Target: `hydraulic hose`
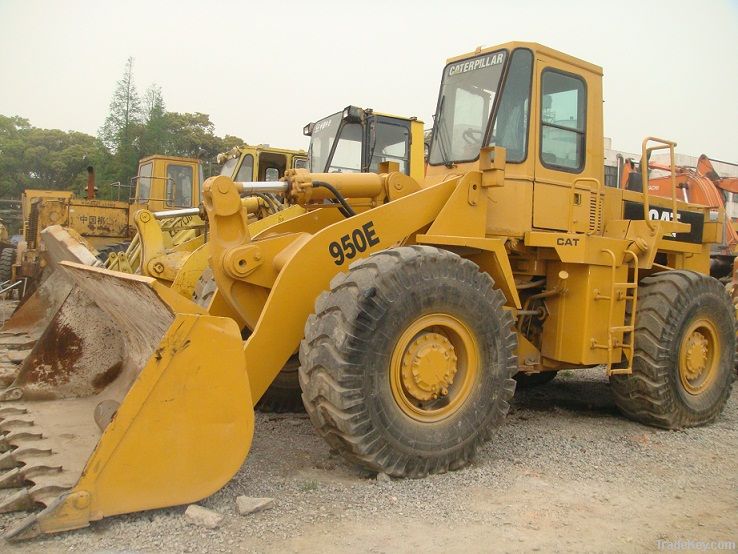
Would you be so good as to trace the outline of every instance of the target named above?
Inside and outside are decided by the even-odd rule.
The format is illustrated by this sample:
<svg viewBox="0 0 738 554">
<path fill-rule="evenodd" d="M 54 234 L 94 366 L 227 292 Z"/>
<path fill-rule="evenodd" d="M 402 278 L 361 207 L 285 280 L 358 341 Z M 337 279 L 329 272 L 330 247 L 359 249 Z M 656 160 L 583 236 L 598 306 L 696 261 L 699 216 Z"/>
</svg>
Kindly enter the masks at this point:
<svg viewBox="0 0 738 554">
<path fill-rule="evenodd" d="M 313 187 L 321 187 L 325 188 L 331 192 L 341 206 L 339 209 L 342 214 L 347 218 L 356 215 L 355 211 L 351 207 L 343 196 L 334 186 L 329 183 L 322 181 L 313 181 L 312 184 Z"/>
</svg>

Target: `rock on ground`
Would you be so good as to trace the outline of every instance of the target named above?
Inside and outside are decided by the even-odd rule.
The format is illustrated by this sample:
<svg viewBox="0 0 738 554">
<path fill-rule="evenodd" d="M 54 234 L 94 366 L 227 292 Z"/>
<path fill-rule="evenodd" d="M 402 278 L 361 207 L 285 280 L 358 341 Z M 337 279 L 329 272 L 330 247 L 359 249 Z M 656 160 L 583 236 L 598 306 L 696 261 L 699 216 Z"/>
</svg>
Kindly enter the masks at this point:
<svg viewBox="0 0 738 554">
<path fill-rule="evenodd" d="M 207 509 L 195 504 L 191 504 L 185 511 L 185 518 L 189 523 L 211 529 L 217 528 L 223 520 L 223 516 L 217 512 Z"/>
<path fill-rule="evenodd" d="M 262 498 L 242 496 L 237 496 L 236 501 L 238 512 L 242 515 L 246 515 L 268 509 L 274 507 L 274 499 L 265 497 Z"/>
</svg>

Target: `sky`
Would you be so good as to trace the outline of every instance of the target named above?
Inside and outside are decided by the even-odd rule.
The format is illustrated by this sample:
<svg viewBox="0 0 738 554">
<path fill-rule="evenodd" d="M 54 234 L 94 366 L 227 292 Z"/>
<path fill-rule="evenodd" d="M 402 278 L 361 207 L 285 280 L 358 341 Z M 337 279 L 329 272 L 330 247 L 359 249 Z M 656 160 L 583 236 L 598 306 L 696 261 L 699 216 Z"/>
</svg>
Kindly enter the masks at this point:
<svg viewBox="0 0 738 554">
<path fill-rule="evenodd" d="M 616 149 L 638 153 L 643 136 L 650 135 L 677 141 L 677 152 L 738 162 L 738 0 L 598 1 L 400 0 L 220 1 L 0 0 L 0 114 L 25 116 L 34 126 L 97 133 L 105 118 L 115 85 L 129 56 L 134 58 L 134 79 L 141 95 L 152 82 L 160 85 L 168 111 L 209 113 L 218 135 L 234 134 L 253 144 L 264 143 L 286 148 L 307 148 L 302 126 L 351 104 L 405 116 L 417 116 L 431 126 L 442 69 L 447 58 L 511 40 L 538 42 L 604 67 L 605 132 Z"/>
</svg>

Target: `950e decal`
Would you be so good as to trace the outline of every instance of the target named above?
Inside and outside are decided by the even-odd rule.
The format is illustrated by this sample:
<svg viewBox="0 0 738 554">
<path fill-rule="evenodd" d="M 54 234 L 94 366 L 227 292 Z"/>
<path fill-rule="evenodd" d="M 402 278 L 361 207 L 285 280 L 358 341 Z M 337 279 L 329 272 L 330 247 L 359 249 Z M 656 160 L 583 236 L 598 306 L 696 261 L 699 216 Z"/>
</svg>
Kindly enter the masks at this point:
<svg viewBox="0 0 738 554">
<path fill-rule="evenodd" d="M 363 252 L 368 248 L 379 244 L 380 240 L 375 231 L 373 221 L 370 221 L 360 227 L 356 228 L 349 233 L 342 236 L 339 241 L 331 242 L 328 246 L 328 252 L 334 259 L 335 266 L 343 264 L 346 259 L 352 259 L 359 253 Z"/>
</svg>

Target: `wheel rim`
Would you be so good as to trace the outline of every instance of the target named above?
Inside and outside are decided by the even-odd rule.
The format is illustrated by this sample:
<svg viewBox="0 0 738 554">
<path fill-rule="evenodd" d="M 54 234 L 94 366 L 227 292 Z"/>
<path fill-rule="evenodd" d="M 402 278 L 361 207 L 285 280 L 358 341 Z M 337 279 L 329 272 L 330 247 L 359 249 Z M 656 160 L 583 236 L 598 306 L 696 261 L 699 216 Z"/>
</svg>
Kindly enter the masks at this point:
<svg viewBox="0 0 738 554">
<path fill-rule="evenodd" d="M 459 409 L 469 397 L 480 370 L 479 352 L 475 336 L 465 323 L 448 314 L 434 313 L 422 316 L 412 322 L 400 337 L 393 350 L 390 364 L 390 383 L 393 396 L 397 404 L 406 415 L 419 421 L 432 422 L 448 417 Z"/>
<path fill-rule="evenodd" d="M 679 375 L 682 386 L 690 394 L 697 395 L 703 392 L 711 385 L 717 375 L 720 357 L 721 346 L 717 329 L 711 321 L 703 318 L 692 323 L 684 334 L 680 345 L 679 356 Z"/>
</svg>

